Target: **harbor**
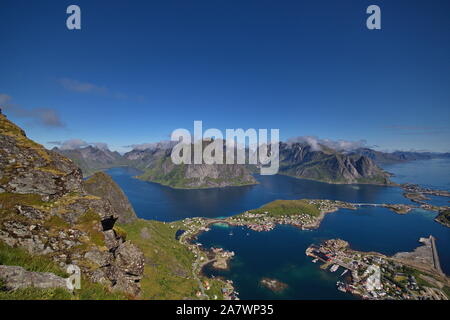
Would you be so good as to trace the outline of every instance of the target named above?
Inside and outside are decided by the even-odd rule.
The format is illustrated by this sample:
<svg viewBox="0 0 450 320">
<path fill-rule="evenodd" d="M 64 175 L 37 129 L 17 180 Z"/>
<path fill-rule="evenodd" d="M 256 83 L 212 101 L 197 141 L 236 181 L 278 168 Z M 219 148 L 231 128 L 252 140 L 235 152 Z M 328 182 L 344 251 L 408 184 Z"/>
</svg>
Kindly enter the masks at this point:
<svg viewBox="0 0 450 320">
<path fill-rule="evenodd" d="M 421 300 L 444 300 L 448 299 L 442 288 L 450 284 L 450 279 L 443 274 L 440 268 L 434 237 L 421 238 L 420 242 L 424 244 L 411 253 L 400 253 L 390 257 L 374 252 L 359 252 L 350 249 L 348 242 L 340 239 L 333 239 L 325 241 L 320 245 L 312 245 L 307 248 L 305 254 L 314 259 L 311 261 L 320 261 L 324 263 L 319 268 L 335 273 L 341 266 L 344 270 L 340 275 L 346 279 L 337 281 L 336 285 L 338 290 L 362 297 L 364 299 L 392 299 Z M 421 265 L 424 260 L 428 261 L 425 267 Z M 433 283 L 435 286 L 424 285 L 424 283 Z M 350 276 L 345 276 L 349 272 Z"/>
</svg>

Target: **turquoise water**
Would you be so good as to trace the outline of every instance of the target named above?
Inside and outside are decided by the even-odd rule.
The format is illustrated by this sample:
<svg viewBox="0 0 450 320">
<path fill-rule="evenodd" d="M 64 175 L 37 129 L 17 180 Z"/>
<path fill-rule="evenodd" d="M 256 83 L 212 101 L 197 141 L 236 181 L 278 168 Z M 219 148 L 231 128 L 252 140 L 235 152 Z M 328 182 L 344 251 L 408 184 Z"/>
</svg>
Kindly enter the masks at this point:
<svg viewBox="0 0 450 320">
<path fill-rule="evenodd" d="M 320 269 L 318 264 L 314 264 L 304 253 L 307 247 L 313 243 L 318 244 L 324 240 L 332 238 L 340 238 L 349 242 L 352 248 L 363 251 L 376 251 L 389 255 L 402 251 L 411 251 L 419 245 L 418 238 L 432 234 L 437 238 L 437 244 L 442 266 L 445 273 L 450 274 L 450 229 L 433 221 L 435 214 L 421 210 L 416 210 L 407 215 L 398 215 L 386 209 L 373 207 L 356 210 L 340 210 L 325 217 L 319 229 L 311 231 L 303 231 L 291 226 L 279 226 L 271 232 L 254 232 L 246 228 L 238 227 L 221 228 L 212 226 L 211 231 L 199 235 L 198 239 L 205 247 L 218 246 L 235 251 L 236 255 L 229 271 L 219 271 L 209 268 L 205 269 L 206 274 L 225 277 L 233 280 L 242 299 L 353 299 L 351 295 L 337 291 L 335 284 L 343 270 L 340 268 L 336 273 L 326 272 Z M 260 286 L 259 282 L 262 277 L 275 278 L 288 284 L 289 288 L 281 294 L 274 293 Z"/>
<path fill-rule="evenodd" d="M 218 271 L 207 268 L 203 271 L 213 276 L 223 276 L 228 279 L 232 279 L 242 299 L 355 299 L 350 295 L 336 290 L 336 281 L 340 279 L 341 269 L 334 273 L 324 272 L 303 253 L 310 244 L 333 238 L 341 238 L 348 241 L 354 249 L 365 251 L 377 251 L 390 255 L 400 251 L 410 251 L 419 245 L 418 241 L 419 237 L 434 235 L 437 239 L 438 250 L 444 272 L 450 275 L 450 229 L 434 222 L 435 213 L 418 209 L 406 215 L 398 215 L 384 208 L 369 207 L 356 210 L 341 210 L 327 215 L 318 230 L 311 231 L 303 231 L 291 226 L 279 226 L 272 231 L 259 233 L 240 227 L 213 226 L 210 231 L 199 236 L 199 241 L 206 247 L 219 246 L 236 252 L 229 271 Z M 135 169 L 115 168 L 108 171 L 129 197 L 139 217 L 167 221 L 172 221 L 194 216 L 215 217 L 228 216 L 254 208 L 276 199 L 322 198 L 357 202 L 380 203 L 412 203 L 403 197 L 401 188 L 361 185 L 334 185 L 282 176 L 272 176 L 258 177 L 259 185 L 234 188 L 199 190 L 177 190 L 132 178 L 138 173 Z M 387 169 L 396 174 L 396 182 L 411 182 L 442 189 L 448 189 L 448 171 L 439 174 L 439 170 L 448 170 L 450 162 L 431 160 L 425 164 L 421 161 L 392 166 Z M 288 288 L 280 294 L 274 293 L 258 284 L 262 277 L 275 278 L 288 284 Z M 446 205 L 450 199 L 442 197 L 432 197 L 429 202 L 438 205 Z"/>
</svg>

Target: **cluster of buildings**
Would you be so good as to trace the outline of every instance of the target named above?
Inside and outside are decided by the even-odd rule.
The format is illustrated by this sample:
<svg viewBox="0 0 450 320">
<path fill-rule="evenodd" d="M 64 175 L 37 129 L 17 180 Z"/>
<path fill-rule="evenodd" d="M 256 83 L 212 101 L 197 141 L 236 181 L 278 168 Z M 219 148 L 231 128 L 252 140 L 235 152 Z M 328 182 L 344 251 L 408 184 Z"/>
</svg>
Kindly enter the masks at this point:
<svg viewBox="0 0 450 320">
<path fill-rule="evenodd" d="M 319 209 L 319 211 L 327 213 L 336 211 L 336 210 L 340 208 L 351 209 L 356 209 L 355 205 L 354 204 L 342 201 L 337 200 L 319 199 L 310 199 L 312 200 L 308 200 L 308 203 L 315 206 Z"/>
<path fill-rule="evenodd" d="M 421 272 L 380 254 L 372 253 L 362 253 L 348 248 L 348 243 L 342 240 L 338 239 L 336 240 L 328 240 L 319 246 L 312 245 L 306 251 L 307 255 L 313 257 L 315 261 L 319 260 L 325 263 L 321 267 L 325 269 L 331 266 L 330 271 L 337 271 L 338 268 L 343 268 L 346 275 L 343 281 L 338 281 L 337 286 L 339 290 L 357 295 L 365 299 L 390 299 L 413 300 L 436 300 L 447 299 L 447 296 L 438 288 L 434 288 L 430 283 L 430 286 L 424 286 L 422 281 L 418 281 L 417 277 L 420 277 Z"/>
<path fill-rule="evenodd" d="M 245 226 L 254 231 L 260 232 L 265 231 L 270 231 L 274 229 L 276 225 L 281 224 L 286 224 L 295 226 L 301 228 L 315 223 L 318 219 L 310 215 L 300 212 L 295 215 L 288 215 L 272 216 L 267 211 L 263 213 L 255 213 L 247 212 L 241 215 L 234 217 L 228 218 L 227 221 L 234 225 L 241 226 Z"/>
</svg>

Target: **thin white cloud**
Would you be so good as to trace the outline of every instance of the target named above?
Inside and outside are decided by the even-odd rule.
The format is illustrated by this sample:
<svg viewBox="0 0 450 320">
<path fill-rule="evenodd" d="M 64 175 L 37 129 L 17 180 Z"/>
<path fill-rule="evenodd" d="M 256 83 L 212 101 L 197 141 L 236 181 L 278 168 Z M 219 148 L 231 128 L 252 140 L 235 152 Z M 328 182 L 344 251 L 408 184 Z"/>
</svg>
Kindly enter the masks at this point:
<svg viewBox="0 0 450 320">
<path fill-rule="evenodd" d="M 27 119 L 31 120 L 35 123 L 48 127 L 65 127 L 64 123 L 62 122 L 58 113 L 55 109 L 43 107 L 28 109 L 16 104 L 11 103 L 12 98 L 9 95 L 1 93 L 0 96 L 0 106 L 5 114 L 10 115 L 14 117 Z"/>
<path fill-rule="evenodd" d="M 82 148 L 90 146 L 93 146 L 103 150 L 109 150 L 108 144 L 103 142 L 87 142 L 81 139 L 68 139 L 70 140 L 60 141 L 51 141 L 47 142 L 48 144 L 57 146 L 59 149 L 64 150 L 73 150 Z"/>
<path fill-rule="evenodd" d="M 163 141 L 151 143 L 134 144 L 125 146 L 122 147 L 125 148 L 130 148 L 134 150 L 146 150 L 151 149 L 149 150 L 158 149 L 169 149 L 173 147 L 177 142 L 168 140 L 163 140 Z"/>
<path fill-rule="evenodd" d="M 96 84 L 89 82 L 85 82 L 69 78 L 62 78 L 58 80 L 59 84 L 65 89 L 69 91 L 86 94 L 97 94 L 106 96 L 114 99 L 121 100 L 129 100 L 137 102 L 144 102 L 145 98 L 141 95 L 134 96 L 126 94 L 122 92 L 116 92 L 111 90 L 105 86 Z"/>
<path fill-rule="evenodd" d="M 313 150 L 318 151 L 322 150 L 322 146 L 328 147 L 338 151 L 344 151 L 348 152 L 363 147 L 367 147 L 367 140 L 350 141 L 346 140 L 339 139 L 341 140 L 321 139 L 314 136 L 301 136 L 292 138 L 287 141 L 288 144 L 297 143 L 301 143 L 309 145 Z"/>
<path fill-rule="evenodd" d="M 108 93 L 108 89 L 104 86 L 99 86 L 91 83 L 85 82 L 81 82 L 77 80 L 66 78 L 61 78 L 63 79 L 59 79 L 60 84 L 66 89 L 70 91 L 78 92 L 83 93 L 100 93 L 104 94 Z"/>
</svg>

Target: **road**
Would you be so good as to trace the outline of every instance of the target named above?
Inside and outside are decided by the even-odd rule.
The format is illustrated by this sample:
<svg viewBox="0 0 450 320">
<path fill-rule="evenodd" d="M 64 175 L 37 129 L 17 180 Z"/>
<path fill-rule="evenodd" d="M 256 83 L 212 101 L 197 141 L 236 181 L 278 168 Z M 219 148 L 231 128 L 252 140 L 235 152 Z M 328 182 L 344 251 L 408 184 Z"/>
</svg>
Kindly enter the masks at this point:
<svg viewBox="0 0 450 320">
<path fill-rule="evenodd" d="M 431 235 L 430 234 L 431 245 L 433 257 L 433 261 L 435 269 L 440 273 L 443 274 L 443 271 L 442 271 L 439 258 L 436 245 L 435 242 L 435 238 Z"/>
</svg>

